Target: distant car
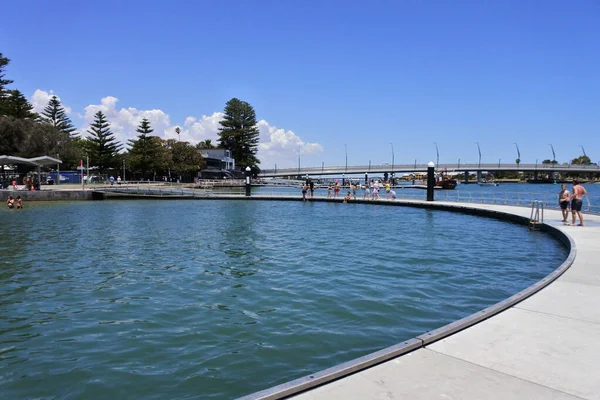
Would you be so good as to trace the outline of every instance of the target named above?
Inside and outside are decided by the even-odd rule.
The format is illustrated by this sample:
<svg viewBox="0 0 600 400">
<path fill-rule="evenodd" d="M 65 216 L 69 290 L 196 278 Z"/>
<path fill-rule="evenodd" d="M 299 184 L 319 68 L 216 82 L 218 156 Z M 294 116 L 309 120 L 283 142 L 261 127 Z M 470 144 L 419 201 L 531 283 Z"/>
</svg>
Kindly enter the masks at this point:
<svg viewBox="0 0 600 400">
<path fill-rule="evenodd" d="M 43 184 L 50 185 L 54 185 L 54 183 L 55 183 L 53 178 L 49 177 L 48 177 L 44 183 L 43 181 Z"/>
</svg>

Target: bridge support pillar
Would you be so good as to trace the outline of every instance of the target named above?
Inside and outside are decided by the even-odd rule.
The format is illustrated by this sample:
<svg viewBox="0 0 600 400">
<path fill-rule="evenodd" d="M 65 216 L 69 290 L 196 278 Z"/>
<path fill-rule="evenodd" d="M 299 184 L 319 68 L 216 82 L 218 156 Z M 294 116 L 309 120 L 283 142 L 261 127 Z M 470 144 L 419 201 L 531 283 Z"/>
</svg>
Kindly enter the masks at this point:
<svg viewBox="0 0 600 400">
<path fill-rule="evenodd" d="M 477 171 L 477 181 L 478 183 L 482 182 L 482 171 Z"/>
<path fill-rule="evenodd" d="M 533 175 L 533 179 L 536 180 L 538 179 L 538 172 L 536 171 L 534 171 Z"/>
<path fill-rule="evenodd" d="M 466 171 L 464 173 L 464 183 L 467 184 L 469 183 L 469 173 L 470 172 Z"/>
</svg>

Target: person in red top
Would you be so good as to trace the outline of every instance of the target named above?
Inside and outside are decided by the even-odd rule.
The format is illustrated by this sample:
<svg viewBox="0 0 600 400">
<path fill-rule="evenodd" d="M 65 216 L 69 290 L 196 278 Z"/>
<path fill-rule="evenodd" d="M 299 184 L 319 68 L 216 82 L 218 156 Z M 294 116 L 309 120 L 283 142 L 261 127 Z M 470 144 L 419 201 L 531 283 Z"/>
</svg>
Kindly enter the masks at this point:
<svg viewBox="0 0 600 400">
<path fill-rule="evenodd" d="M 575 225 L 576 221 L 576 216 L 578 216 L 580 222 L 577 226 L 584 226 L 583 221 L 583 216 L 581 211 L 583 200 L 582 202 L 582 197 L 588 194 L 586 190 L 583 186 L 579 184 L 579 182 L 576 178 L 573 182 L 573 193 L 570 197 L 571 202 L 572 218 L 572 225 Z"/>
</svg>

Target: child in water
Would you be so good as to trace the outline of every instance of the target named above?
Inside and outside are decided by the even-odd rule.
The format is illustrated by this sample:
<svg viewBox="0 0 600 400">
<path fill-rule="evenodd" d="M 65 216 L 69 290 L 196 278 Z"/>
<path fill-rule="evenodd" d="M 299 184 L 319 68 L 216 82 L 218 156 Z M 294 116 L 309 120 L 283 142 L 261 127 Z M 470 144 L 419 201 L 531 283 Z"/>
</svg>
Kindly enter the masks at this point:
<svg viewBox="0 0 600 400">
<path fill-rule="evenodd" d="M 18 209 L 22 209 L 23 207 L 22 199 L 21 196 L 17 196 L 16 199 L 16 208 Z"/>
<path fill-rule="evenodd" d="M 348 191 L 346 196 L 345 197 L 343 202 L 346 203 L 351 199 L 351 193 L 352 192 Z"/>
<path fill-rule="evenodd" d="M 14 204 L 15 202 L 12 196 L 9 196 L 7 200 L 7 205 L 9 209 L 13 209 L 15 204 Z"/>
</svg>

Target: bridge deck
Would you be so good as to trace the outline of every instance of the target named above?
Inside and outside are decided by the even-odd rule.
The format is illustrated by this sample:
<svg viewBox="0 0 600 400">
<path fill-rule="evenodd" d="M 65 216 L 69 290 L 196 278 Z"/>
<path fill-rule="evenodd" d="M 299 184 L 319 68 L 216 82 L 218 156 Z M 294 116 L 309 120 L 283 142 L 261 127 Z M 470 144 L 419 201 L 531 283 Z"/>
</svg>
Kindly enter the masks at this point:
<svg viewBox="0 0 600 400">
<path fill-rule="evenodd" d="M 600 216 L 586 216 L 586 227 L 562 226 L 558 211 L 548 211 L 546 222 L 569 234 L 576 245 L 576 258 L 572 266 L 554 282 L 534 295 L 501 313 L 480 323 L 413 352 L 347 377 L 296 396 L 298 400 L 341 399 L 381 399 L 385 398 L 420 399 L 521 399 L 600 399 L 600 284 L 599 260 L 600 256 Z M 527 216 L 529 210 L 512 206 L 468 205 Z"/>
</svg>

